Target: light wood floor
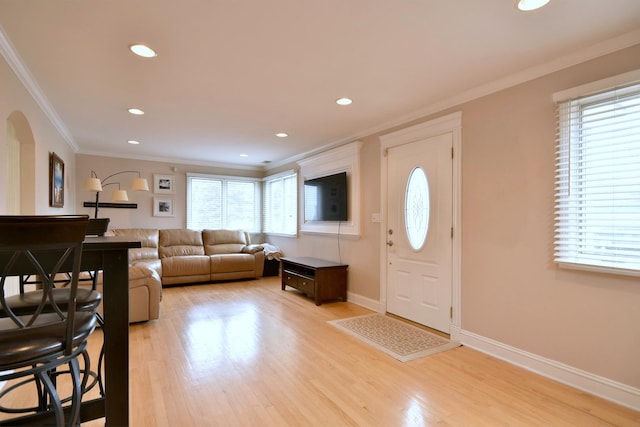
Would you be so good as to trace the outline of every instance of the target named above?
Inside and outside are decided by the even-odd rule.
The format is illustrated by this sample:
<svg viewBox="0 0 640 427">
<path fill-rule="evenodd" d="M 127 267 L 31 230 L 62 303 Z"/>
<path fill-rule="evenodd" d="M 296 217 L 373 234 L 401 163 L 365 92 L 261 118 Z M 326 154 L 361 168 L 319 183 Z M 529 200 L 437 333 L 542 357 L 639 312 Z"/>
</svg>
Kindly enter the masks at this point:
<svg viewBox="0 0 640 427">
<path fill-rule="evenodd" d="M 318 307 L 310 300 L 292 290 L 281 291 L 278 277 L 252 281 L 165 288 L 159 321 L 132 325 L 130 332 L 130 354 L 131 426 L 142 426 L 612 426 L 640 426 L 640 414 L 536 375 L 468 348 L 461 347 L 404 364 L 326 324 L 330 320 L 370 313 L 367 309 L 348 303 L 328 303 Z M 103 426 L 103 421 L 97 420 L 85 426 Z"/>
</svg>

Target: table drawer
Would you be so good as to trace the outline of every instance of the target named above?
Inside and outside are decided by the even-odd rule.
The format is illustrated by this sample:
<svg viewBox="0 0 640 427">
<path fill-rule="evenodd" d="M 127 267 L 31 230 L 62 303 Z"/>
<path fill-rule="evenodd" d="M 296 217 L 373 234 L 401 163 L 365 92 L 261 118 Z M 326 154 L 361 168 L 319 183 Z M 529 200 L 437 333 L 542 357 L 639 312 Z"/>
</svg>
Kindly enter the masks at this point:
<svg viewBox="0 0 640 427">
<path fill-rule="evenodd" d="M 285 270 L 283 273 L 282 281 L 284 285 L 296 288 L 298 288 L 298 283 L 299 277 Z"/>
<path fill-rule="evenodd" d="M 310 296 L 314 296 L 315 294 L 315 280 L 307 277 L 298 277 L 297 286 L 298 289 L 303 292 Z"/>
</svg>

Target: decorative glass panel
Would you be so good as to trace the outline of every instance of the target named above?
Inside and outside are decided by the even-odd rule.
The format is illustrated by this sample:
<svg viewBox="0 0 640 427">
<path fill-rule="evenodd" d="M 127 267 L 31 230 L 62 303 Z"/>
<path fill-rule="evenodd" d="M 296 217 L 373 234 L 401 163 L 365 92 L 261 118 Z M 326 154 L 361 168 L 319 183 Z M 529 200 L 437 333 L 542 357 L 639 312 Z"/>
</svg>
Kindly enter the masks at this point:
<svg viewBox="0 0 640 427">
<path fill-rule="evenodd" d="M 414 250 L 418 250 L 423 246 L 427 236 L 429 224 L 430 207 L 429 198 L 429 188 L 427 178 L 422 168 L 417 167 L 412 170 L 409 176 L 406 189 L 405 200 L 405 226 L 408 239 L 410 244 Z"/>
</svg>

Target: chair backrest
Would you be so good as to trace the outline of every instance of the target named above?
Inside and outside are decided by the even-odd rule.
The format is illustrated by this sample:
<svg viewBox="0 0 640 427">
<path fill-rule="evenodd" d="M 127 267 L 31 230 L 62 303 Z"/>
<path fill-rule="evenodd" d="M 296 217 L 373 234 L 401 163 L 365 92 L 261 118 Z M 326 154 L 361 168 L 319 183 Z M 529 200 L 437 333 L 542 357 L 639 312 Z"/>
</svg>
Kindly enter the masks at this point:
<svg viewBox="0 0 640 427">
<path fill-rule="evenodd" d="M 88 224 L 86 234 L 88 236 L 104 236 L 107 229 L 111 218 L 90 218 Z"/>
<path fill-rule="evenodd" d="M 80 268 L 82 249 L 89 218 L 85 215 L 64 215 L 60 216 L 0 216 L 0 304 L 7 315 L 13 322 L 15 330 L 41 328 L 52 322 L 50 306 L 56 314 L 54 322 L 66 322 L 65 345 L 65 353 L 71 351 L 77 287 Z M 42 297 L 38 305 L 30 315 L 17 316 L 5 301 L 7 278 L 11 276 L 29 275 L 36 274 L 42 278 Z M 69 289 L 69 299 L 66 313 L 59 308 L 53 297 L 54 279 L 58 272 L 71 272 L 71 283 Z"/>
</svg>

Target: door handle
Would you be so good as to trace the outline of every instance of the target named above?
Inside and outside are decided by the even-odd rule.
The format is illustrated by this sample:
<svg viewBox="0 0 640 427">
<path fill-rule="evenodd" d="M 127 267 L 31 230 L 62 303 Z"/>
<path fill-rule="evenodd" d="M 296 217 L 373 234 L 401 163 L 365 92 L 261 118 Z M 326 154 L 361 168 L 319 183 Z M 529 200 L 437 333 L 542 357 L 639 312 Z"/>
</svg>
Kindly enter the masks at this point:
<svg viewBox="0 0 640 427">
<path fill-rule="evenodd" d="M 393 244 L 394 244 L 392 240 L 390 240 L 385 243 L 389 246 L 393 246 Z"/>
</svg>

